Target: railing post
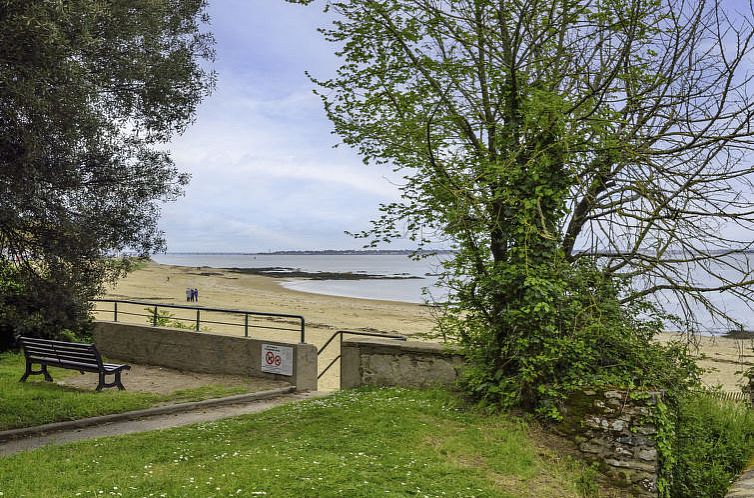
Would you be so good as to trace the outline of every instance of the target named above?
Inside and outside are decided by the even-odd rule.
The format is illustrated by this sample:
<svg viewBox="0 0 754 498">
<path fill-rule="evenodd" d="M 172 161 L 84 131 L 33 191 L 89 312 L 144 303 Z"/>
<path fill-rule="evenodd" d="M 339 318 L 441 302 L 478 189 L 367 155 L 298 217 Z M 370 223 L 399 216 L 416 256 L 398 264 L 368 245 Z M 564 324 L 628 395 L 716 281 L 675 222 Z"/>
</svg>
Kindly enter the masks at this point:
<svg viewBox="0 0 754 498">
<path fill-rule="evenodd" d="M 118 303 L 116 300 L 114 303 L 114 322 L 117 322 L 118 320 Z"/>
<path fill-rule="evenodd" d="M 248 313 L 245 314 L 244 331 L 244 336 L 247 337 L 249 336 L 248 330 L 249 322 L 249 317 Z"/>
<path fill-rule="evenodd" d="M 153 326 L 155 326 L 156 328 L 158 321 L 158 306 L 155 305 L 154 307 L 153 318 Z"/>
<path fill-rule="evenodd" d="M 196 320 L 196 331 L 200 331 L 200 311 L 201 310 L 197 309 Z"/>
<path fill-rule="evenodd" d="M 305 320 L 302 316 L 301 318 L 300 316 L 301 326 L 300 343 L 305 343 Z"/>
</svg>

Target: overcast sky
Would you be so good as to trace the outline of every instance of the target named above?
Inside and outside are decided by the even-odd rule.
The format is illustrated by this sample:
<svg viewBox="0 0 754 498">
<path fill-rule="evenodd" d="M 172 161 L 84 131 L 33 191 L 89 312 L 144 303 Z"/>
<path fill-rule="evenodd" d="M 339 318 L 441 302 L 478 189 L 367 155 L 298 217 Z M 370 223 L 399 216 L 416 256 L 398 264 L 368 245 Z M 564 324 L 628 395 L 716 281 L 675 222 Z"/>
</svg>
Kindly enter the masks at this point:
<svg viewBox="0 0 754 498">
<path fill-rule="evenodd" d="M 270 250 L 342 249 L 361 248 L 364 242 L 344 234 L 345 230 L 356 232 L 369 227 L 369 221 L 377 217 L 379 204 L 400 199 L 397 187 L 387 179 L 396 177 L 387 167 L 365 166 L 354 152 L 346 148 L 332 149 L 338 141 L 307 76 L 305 70 L 322 80 L 333 76 L 338 64 L 333 47 L 315 30 L 329 21 L 318 5 L 306 7 L 277 0 L 210 0 L 211 30 L 216 38 L 218 88 L 200 107 L 195 124 L 171 144 L 172 155 L 179 169 L 193 175 L 184 198 L 164 206 L 160 226 L 167 236 L 168 252 L 262 252 Z M 745 0 L 724 0 L 727 12 L 735 19 L 740 11 L 750 12 Z M 390 248 L 414 248 L 410 241 L 397 241 Z"/>
<path fill-rule="evenodd" d="M 168 251 L 247 252 L 285 250 L 360 248 L 364 243 L 342 232 L 364 230 L 377 215 L 379 203 L 399 199 L 397 188 L 385 178 L 392 174 L 389 168 L 364 165 L 355 153 L 344 148 L 332 149 L 339 139 L 330 133 L 332 128 L 304 72 L 323 78 L 333 75 L 338 63 L 332 48 L 315 29 L 328 21 L 318 7 L 287 4 L 282 0 L 215 0 L 210 2 L 211 29 L 216 38 L 218 84 L 215 93 L 200 106 L 195 124 L 181 137 L 174 140 L 170 148 L 178 169 L 191 173 L 192 179 L 184 197 L 163 207 L 160 226 L 167 236 Z M 410 244 L 400 242 L 389 247 L 408 248 Z"/>
</svg>

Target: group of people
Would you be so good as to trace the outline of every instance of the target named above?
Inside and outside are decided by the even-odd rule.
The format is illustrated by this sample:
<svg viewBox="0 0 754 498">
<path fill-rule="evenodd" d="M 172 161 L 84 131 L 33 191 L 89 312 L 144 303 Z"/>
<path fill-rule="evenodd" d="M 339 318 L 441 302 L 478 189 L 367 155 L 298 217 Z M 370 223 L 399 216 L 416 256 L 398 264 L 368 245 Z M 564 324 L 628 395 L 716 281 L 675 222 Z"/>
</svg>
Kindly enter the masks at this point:
<svg viewBox="0 0 754 498">
<path fill-rule="evenodd" d="M 192 288 L 187 288 L 186 291 L 186 298 L 187 302 L 198 302 L 198 289 Z"/>
</svg>

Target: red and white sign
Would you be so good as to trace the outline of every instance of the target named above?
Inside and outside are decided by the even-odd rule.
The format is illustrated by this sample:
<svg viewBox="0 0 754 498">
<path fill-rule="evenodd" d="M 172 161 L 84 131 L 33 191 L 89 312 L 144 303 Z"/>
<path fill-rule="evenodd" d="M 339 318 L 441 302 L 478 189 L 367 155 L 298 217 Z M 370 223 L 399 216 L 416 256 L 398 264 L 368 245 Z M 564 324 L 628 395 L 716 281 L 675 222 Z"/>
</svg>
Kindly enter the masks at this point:
<svg viewBox="0 0 754 498">
<path fill-rule="evenodd" d="M 262 344 L 261 355 L 261 371 L 267 373 L 271 373 L 289 376 L 293 376 L 293 348 L 269 344 Z"/>
</svg>

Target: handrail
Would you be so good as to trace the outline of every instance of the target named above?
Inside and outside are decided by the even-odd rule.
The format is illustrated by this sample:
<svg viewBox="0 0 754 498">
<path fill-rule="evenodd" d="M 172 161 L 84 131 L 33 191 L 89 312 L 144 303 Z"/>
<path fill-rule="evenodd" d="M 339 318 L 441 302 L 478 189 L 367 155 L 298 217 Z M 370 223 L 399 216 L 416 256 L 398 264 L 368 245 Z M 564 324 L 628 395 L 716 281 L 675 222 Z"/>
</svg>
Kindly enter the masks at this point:
<svg viewBox="0 0 754 498">
<path fill-rule="evenodd" d="M 343 335 L 350 335 L 367 336 L 406 341 L 408 337 L 398 334 L 391 334 L 371 332 L 360 332 L 341 330 L 334 333 L 317 352 L 318 356 L 327 348 L 336 337 L 340 338 L 341 351 L 316 378 L 320 379 L 342 356 L 342 351 Z"/>
<path fill-rule="evenodd" d="M 119 313 L 118 308 L 118 303 L 138 305 L 153 308 L 152 317 L 152 322 L 155 327 L 159 318 L 158 309 L 162 308 L 192 310 L 196 311 L 196 319 L 178 318 L 171 318 L 172 320 L 195 321 L 195 330 L 199 331 L 201 322 L 201 312 L 214 312 L 231 314 L 244 316 L 244 325 L 239 325 L 244 327 L 244 336 L 249 337 L 249 316 L 257 316 L 273 318 L 284 318 L 299 321 L 299 328 L 289 328 L 258 325 L 255 327 L 260 328 L 279 330 L 300 331 L 300 343 L 305 343 L 305 318 L 301 315 L 267 312 L 205 307 L 175 304 L 165 304 L 132 300 L 114 299 L 92 299 L 92 302 L 114 303 L 113 311 L 114 321 L 117 322 Z M 238 325 L 233 323 L 212 321 L 204 319 L 204 323 L 212 323 L 230 325 Z M 121 311 L 121 314 L 149 317 L 151 315 L 136 313 L 129 313 Z M 107 310 L 95 310 L 100 312 L 104 312 Z"/>
</svg>

